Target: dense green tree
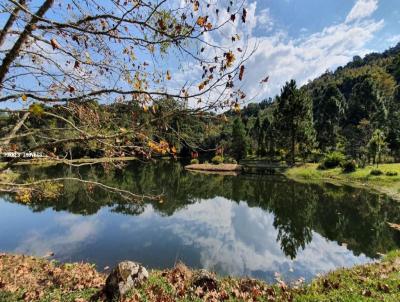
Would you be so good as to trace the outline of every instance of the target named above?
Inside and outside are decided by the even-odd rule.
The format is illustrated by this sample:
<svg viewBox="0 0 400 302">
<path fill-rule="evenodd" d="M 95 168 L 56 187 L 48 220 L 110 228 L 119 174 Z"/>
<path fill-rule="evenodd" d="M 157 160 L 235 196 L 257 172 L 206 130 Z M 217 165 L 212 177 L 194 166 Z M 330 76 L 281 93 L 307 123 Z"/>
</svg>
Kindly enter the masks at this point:
<svg viewBox="0 0 400 302">
<path fill-rule="evenodd" d="M 260 115 L 259 117 L 258 115 L 253 126 L 251 130 L 251 137 L 256 143 L 256 155 L 258 156 L 262 156 L 264 152 L 263 135 L 263 131 L 260 119 Z"/>
<path fill-rule="evenodd" d="M 392 154 L 396 159 L 400 159 L 400 102 L 400 87 L 398 87 L 393 101 L 389 110 L 388 117 L 388 131 L 387 138 L 388 146 Z"/>
<path fill-rule="evenodd" d="M 317 91 L 317 96 L 314 100 L 314 118 L 316 133 L 316 137 L 318 144 L 322 151 L 328 151 L 331 149 L 336 149 L 339 133 L 341 119 L 343 119 L 345 111 L 345 98 L 338 88 L 335 83 L 330 83 L 321 90 Z"/>
<path fill-rule="evenodd" d="M 313 129 L 312 104 L 311 99 L 307 93 L 303 90 L 298 89 L 295 80 L 291 80 L 281 89 L 281 95 L 276 99 L 277 105 L 275 108 L 274 119 L 276 128 L 279 132 L 281 137 L 284 141 L 284 145 L 288 148 L 290 156 L 290 160 L 292 164 L 295 162 L 296 150 L 296 144 L 301 140 L 304 144 L 313 141 L 314 132 Z"/>
<path fill-rule="evenodd" d="M 346 154 L 350 156 L 355 159 L 360 159 L 362 166 L 369 162 L 368 154 L 369 155 L 367 146 L 373 132 L 373 127 L 369 120 L 364 119 L 357 125 L 350 124 L 344 127 L 342 131 L 346 140 L 345 141 L 345 148 Z"/>
<path fill-rule="evenodd" d="M 393 60 L 393 64 L 390 65 L 388 69 L 388 70 L 393 76 L 397 82 L 398 83 L 400 83 L 400 54 Z"/>
<path fill-rule="evenodd" d="M 234 120 L 232 128 L 232 141 L 230 149 L 230 153 L 236 160 L 240 160 L 246 157 L 248 150 L 248 140 L 246 136 L 246 131 L 243 123 L 240 117 L 239 117 Z"/>
<path fill-rule="evenodd" d="M 274 128 L 273 129 L 273 124 L 267 116 L 263 121 L 262 125 L 263 139 L 263 143 L 264 149 L 269 155 L 273 155 L 275 153 L 276 141 L 276 136 L 275 138 L 276 132 Z"/>
<path fill-rule="evenodd" d="M 376 128 L 381 127 L 385 124 L 387 116 L 387 110 L 385 105 L 385 101 L 378 90 L 372 78 L 368 77 L 353 86 L 352 92 L 349 99 L 349 105 L 347 117 L 347 122 L 354 125 L 358 125 L 362 119 L 370 120 L 371 122 Z"/>
</svg>

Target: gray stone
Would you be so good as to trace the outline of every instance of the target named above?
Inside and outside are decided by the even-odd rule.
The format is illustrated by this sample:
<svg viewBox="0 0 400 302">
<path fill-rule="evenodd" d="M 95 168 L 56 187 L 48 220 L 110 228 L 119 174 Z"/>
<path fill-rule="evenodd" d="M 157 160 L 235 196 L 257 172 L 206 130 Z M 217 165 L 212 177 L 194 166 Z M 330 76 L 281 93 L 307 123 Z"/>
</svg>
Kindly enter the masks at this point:
<svg viewBox="0 0 400 302">
<path fill-rule="evenodd" d="M 218 283 L 216 278 L 215 275 L 205 270 L 200 270 L 195 272 L 192 278 L 191 283 L 194 288 L 200 288 L 205 292 L 216 290 L 218 289 Z"/>
<path fill-rule="evenodd" d="M 137 263 L 130 261 L 125 261 L 119 263 L 112 271 L 108 277 L 104 288 L 104 292 L 110 297 L 120 297 L 125 295 L 128 291 L 133 289 L 147 279 L 149 275 L 145 267 Z"/>
</svg>

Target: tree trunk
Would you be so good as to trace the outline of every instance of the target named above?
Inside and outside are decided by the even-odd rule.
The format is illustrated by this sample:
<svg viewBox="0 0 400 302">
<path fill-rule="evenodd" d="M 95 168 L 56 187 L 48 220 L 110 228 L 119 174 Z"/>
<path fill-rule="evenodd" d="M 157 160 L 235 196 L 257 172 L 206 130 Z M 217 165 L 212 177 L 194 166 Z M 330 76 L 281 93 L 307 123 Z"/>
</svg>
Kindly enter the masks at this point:
<svg viewBox="0 0 400 302">
<path fill-rule="evenodd" d="M 9 18 L 4 26 L 3 30 L 0 33 L 0 45 L 1 47 L 4 42 L 4 41 L 9 29 L 12 27 L 19 13 L 20 9 L 20 7 L 18 6 L 16 6 L 11 14 Z M 20 0 L 19 3 L 21 5 L 25 5 L 25 0 Z"/>
<path fill-rule="evenodd" d="M 27 24 L 15 43 L 11 50 L 5 56 L 0 67 L 0 90 L 1 90 L 5 77 L 8 72 L 10 67 L 13 62 L 19 55 L 22 46 L 26 41 L 31 34 L 36 24 L 39 20 L 47 11 L 51 7 L 55 0 L 46 0 L 39 9 L 32 17 L 30 21 Z"/>
</svg>

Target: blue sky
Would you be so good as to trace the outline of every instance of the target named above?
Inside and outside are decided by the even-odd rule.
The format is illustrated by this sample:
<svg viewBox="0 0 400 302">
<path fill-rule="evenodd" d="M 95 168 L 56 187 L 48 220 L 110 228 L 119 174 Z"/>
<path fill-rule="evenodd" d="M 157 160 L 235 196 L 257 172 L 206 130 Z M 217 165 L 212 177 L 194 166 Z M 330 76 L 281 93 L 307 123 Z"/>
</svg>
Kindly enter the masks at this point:
<svg viewBox="0 0 400 302">
<path fill-rule="evenodd" d="M 346 20 L 346 17 L 357 2 L 353 0 L 283 0 L 279 1 L 273 0 L 257 0 L 257 14 L 266 9 L 269 11 L 269 16 L 273 24 L 273 31 L 284 30 L 292 38 L 300 37 L 312 33 L 318 32 L 331 25 L 340 23 Z M 393 45 L 393 41 L 389 41 L 390 38 L 397 36 L 399 42 L 400 40 L 400 1 L 396 0 L 382 0 L 378 1 L 362 1 L 366 3 L 377 3 L 377 9 L 369 16 L 377 20 L 384 20 L 385 25 L 379 33 L 366 46 L 375 51 L 381 51 Z M 261 29 L 256 34 L 263 35 L 265 32 Z"/>
<path fill-rule="evenodd" d="M 249 41 L 259 44 L 257 51 L 252 60 L 248 63 L 250 72 L 243 86 L 250 97 L 254 97 L 255 101 L 277 94 L 285 81 L 294 77 L 301 85 L 316 77 L 328 69 L 331 70 L 350 61 L 354 55 L 362 56 L 371 52 L 380 52 L 400 42 L 400 0 L 258 0 L 248 2 L 254 23 L 253 28 L 248 36 Z M 270 85 L 259 86 L 259 80 L 266 74 L 270 75 Z"/>
</svg>

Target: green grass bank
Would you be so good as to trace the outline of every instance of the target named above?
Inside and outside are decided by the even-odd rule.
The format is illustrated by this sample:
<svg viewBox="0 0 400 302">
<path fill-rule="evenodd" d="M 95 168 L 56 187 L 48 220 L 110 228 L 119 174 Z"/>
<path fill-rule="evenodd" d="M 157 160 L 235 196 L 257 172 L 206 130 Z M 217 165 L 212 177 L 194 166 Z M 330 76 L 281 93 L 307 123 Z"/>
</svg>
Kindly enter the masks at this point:
<svg viewBox="0 0 400 302">
<path fill-rule="evenodd" d="M 290 168 L 285 171 L 285 175 L 290 178 L 298 181 L 315 182 L 330 182 L 357 186 L 374 190 L 388 195 L 395 199 L 400 201 L 400 164 L 381 164 L 378 169 L 384 173 L 377 176 L 371 175 L 371 171 L 377 169 L 375 166 L 368 166 L 364 168 L 358 168 L 355 172 L 347 173 L 342 172 L 341 168 L 337 168 L 326 170 L 322 170 L 318 169 L 318 164 L 306 164 Z M 387 172 L 398 173 L 394 176 L 390 176 L 386 175 Z"/>
</svg>

